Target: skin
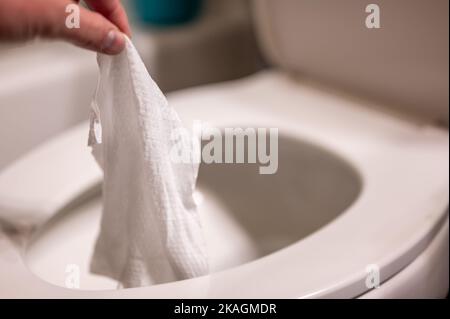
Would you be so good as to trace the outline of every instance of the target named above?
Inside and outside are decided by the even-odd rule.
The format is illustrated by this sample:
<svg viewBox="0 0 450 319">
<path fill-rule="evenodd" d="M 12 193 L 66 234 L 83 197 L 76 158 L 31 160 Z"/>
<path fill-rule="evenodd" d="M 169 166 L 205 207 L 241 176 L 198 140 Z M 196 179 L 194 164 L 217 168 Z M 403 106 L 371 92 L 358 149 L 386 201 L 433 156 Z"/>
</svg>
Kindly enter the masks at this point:
<svg viewBox="0 0 450 319">
<path fill-rule="evenodd" d="M 89 0 L 83 1 L 88 5 L 89 10 L 80 6 L 80 28 L 68 29 L 65 24 L 66 18 L 70 13 L 66 13 L 66 6 L 78 2 L 69 0 L 0 0 L 0 41 L 27 41 L 38 37 L 64 40 L 86 49 L 109 54 L 119 54 L 125 46 L 124 34 L 131 36 L 130 29 L 126 13 L 119 0 Z"/>
</svg>

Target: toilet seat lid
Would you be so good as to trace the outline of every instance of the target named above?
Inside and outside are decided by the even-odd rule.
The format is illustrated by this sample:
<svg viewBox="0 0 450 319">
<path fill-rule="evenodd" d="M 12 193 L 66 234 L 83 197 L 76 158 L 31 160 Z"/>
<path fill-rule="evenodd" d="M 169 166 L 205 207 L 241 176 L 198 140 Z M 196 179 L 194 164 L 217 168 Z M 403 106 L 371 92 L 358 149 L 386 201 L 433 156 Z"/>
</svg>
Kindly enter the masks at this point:
<svg viewBox="0 0 450 319">
<path fill-rule="evenodd" d="M 449 84 L 449 4 L 448 0 L 423 1 L 400 0 L 396 1 L 380 0 L 374 8 L 358 0 L 340 1 L 317 0 L 313 1 L 282 0 L 278 1 L 260 0 L 253 1 L 254 5 L 257 29 L 264 53 L 273 64 L 289 72 L 318 80 L 386 104 L 391 108 L 417 116 L 428 121 L 436 121 L 448 126 Z M 379 28 L 369 28 L 365 23 L 373 13 L 379 17 Z"/>
</svg>

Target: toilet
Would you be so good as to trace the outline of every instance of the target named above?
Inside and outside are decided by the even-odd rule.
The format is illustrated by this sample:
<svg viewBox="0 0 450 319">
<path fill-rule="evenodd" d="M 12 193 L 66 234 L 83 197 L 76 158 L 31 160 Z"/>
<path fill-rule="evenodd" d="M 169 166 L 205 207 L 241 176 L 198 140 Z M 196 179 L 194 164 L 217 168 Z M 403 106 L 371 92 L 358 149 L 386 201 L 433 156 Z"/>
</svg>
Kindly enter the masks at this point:
<svg viewBox="0 0 450 319">
<path fill-rule="evenodd" d="M 141 288 L 118 289 L 115 281 L 89 273 L 89 261 L 98 231 L 101 209 L 101 174 L 87 146 L 88 123 L 81 123 L 51 138 L 0 171 L 0 298 L 371 298 L 446 297 L 448 290 L 449 179 L 448 83 L 448 1 L 438 0 L 432 7 L 424 1 L 379 1 L 381 29 L 367 29 L 365 5 L 357 0 L 336 3 L 328 1 L 258 0 L 251 2 L 261 48 L 271 67 L 242 79 L 182 90 L 169 94 L 168 99 L 188 128 L 198 119 L 218 127 L 276 127 L 279 131 L 278 172 L 272 175 L 259 175 L 257 166 L 249 164 L 201 164 L 196 196 L 208 245 L 212 272 L 207 276 Z"/>
</svg>

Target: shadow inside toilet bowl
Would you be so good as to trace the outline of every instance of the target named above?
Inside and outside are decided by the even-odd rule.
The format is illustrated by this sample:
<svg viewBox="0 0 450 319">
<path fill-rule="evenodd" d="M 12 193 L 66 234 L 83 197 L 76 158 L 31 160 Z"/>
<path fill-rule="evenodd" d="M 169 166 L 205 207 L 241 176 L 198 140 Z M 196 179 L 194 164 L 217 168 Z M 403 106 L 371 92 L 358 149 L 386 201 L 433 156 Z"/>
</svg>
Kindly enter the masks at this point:
<svg viewBox="0 0 450 319">
<path fill-rule="evenodd" d="M 356 199 L 361 189 L 361 180 L 357 171 L 347 162 L 335 154 L 320 147 L 295 138 L 280 134 L 278 141 L 278 169 L 275 174 L 263 175 L 259 174 L 260 164 L 225 164 L 221 163 L 201 164 L 197 184 L 197 196 L 200 214 L 207 243 L 212 272 L 224 270 L 259 258 L 283 248 L 302 239 L 321 228 L 344 212 Z M 99 226 L 101 215 L 101 197 L 91 189 L 82 201 L 78 200 L 70 204 L 41 227 L 29 243 L 26 253 L 26 262 L 31 271 L 43 279 L 53 284 L 66 287 L 69 266 L 78 265 L 80 272 L 80 289 L 92 290 L 116 289 L 117 283 L 104 277 L 94 275 L 89 272 L 89 263 Z"/>
<path fill-rule="evenodd" d="M 228 218 L 234 220 L 253 241 L 256 258 L 264 256 L 302 239 L 316 231 L 337 217 L 349 207 L 356 199 L 361 191 L 362 183 L 358 172 L 346 161 L 335 154 L 320 147 L 292 137 L 280 135 L 278 146 L 278 168 L 275 174 L 259 174 L 258 170 L 261 164 L 224 164 L 201 164 L 197 185 L 199 190 L 205 190 L 226 208 Z M 245 159 L 249 158 L 246 152 Z"/>
</svg>

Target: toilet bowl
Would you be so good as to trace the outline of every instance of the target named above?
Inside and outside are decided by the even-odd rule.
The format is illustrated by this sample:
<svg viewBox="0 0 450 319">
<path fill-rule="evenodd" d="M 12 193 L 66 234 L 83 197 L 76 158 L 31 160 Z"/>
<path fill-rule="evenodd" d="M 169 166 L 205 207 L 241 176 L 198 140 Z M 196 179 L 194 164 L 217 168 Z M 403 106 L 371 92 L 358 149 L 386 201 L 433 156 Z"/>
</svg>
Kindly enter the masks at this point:
<svg viewBox="0 0 450 319">
<path fill-rule="evenodd" d="M 209 246 L 213 273 L 200 278 L 135 289 L 114 290 L 117 284 L 111 280 L 89 274 L 88 265 L 92 247 L 98 230 L 100 212 L 99 191 L 102 176 L 86 146 L 87 124 L 81 124 L 44 144 L 4 170 L 0 176 L 0 194 L 2 218 L 17 226 L 19 234 L 14 234 L 5 227 L 1 250 L 0 296 L 5 297 L 230 297 L 357 297 L 371 290 L 366 284 L 368 266 L 375 265 L 379 268 L 381 287 L 397 277 L 436 240 L 440 252 L 428 261 L 433 265 L 442 266 L 445 262 L 445 247 L 448 243 L 448 135 L 445 130 L 396 117 L 366 106 L 366 102 L 329 92 L 310 83 L 301 82 L 280 72 L 266 71 L 243 80 L 175 93 L 168 98 L 186 124 L 196 119 L 207 118 L 210 124 L 221 127 L 237 126 L 278 127 L 280 131 L 279 150 L 279 173 L 272 175 L 257 175 L 257 167 L 219 164 L 201 166 L 198 189 L 200 209 Z M 71 265 L 79 266 L 79 289 L 66 289 Z M 432 289 L 435 297 L 446 293 L 446 283 L 441 280 Z M 273 89 L 286 97 L 282 104 L 270 97 Z M 429 280 L 426 268 L 414 275 Z M 20 234 L 20 229 L 31 229 L 30 225 L 37 229 L 33 232 Z M 448 274 L 448 266 L 438 273 L 441 279 Z"/>
<path fill-rule="evenodd" d="M 391 57 L 399 55 L 399 48 L 373 53 L 370 46 L 355 52 L 333 48 L 333 54 L 322 57 L 323 68 L 316 65 L 316 54 L 307 51 L 320 37 L 303 36 L 300 48 L 290 46 L 299 35 L 300 23 L 310 24 L 309 29 L 320 33 L 319 21 L 308 19 L 330 3 L 320 0 L 308 5 L 300 1 L 255 1 L 255 11 L 264 51 L 275 67 L 240 80 L 188 89 L 170 94 L 167 98 L 188 128 L 198 119 L 218 127 L 275 127 L 279 129 L 279 153 L 277 174 L 259 175 L 257 166 L 249 164 L 201 164 L 196 195 L 208 245 L 212 272 L 206 276 L 154 286 L 116 290 L 117 282 L 90 274 L 88 266 L 99 225 L 101 173 L 87 147 L 87 123 L 80 124 L 47 141 L 0 171 L 0 298 L 321 298 L 445 297 L 448 290 L 448 247 L 449 137 L 445 119 L 448 115 L 447 97 L 439 86 L 447 71 L 440 67 L 408 82 L 394 77 L 405 65 L 397 61 L 381 73 L 375 56 Z M 364 41 L 366 30 L 355 30 L 356 34 L 342 34 L 335 27 L 329 37 Z M 373 58 L 374 65 L 364 70 L 352 67 L 362 51 Z M 325 22 L 344 17 L 351 22 L 354 12 L 338 7 Z M 440 61 L 430 53 L 431 60 L 423 63 L 430 67 Z M 320 44 L 323 52 L 336 44 L 329 41 Z M 335 63 L 341 53 L 347 57 L 346 63 Z M 305 19 L 285 19 L 294 12 Z M 412 12 L 421 12 L 416 4 L 409 7 Z M 431 21 L 426 27 L 433 31 L 436 26 Z M 448 37 L 438 48 L 448 47 Z M 386 41 L 375 37 L 368 42 Z M 287 32 L 297 24 L 295 32 Z M 418 84 L 429 87 L 412 88 Z"/>
</svg>

